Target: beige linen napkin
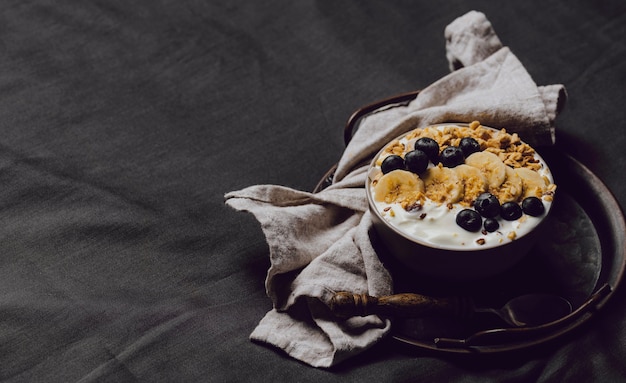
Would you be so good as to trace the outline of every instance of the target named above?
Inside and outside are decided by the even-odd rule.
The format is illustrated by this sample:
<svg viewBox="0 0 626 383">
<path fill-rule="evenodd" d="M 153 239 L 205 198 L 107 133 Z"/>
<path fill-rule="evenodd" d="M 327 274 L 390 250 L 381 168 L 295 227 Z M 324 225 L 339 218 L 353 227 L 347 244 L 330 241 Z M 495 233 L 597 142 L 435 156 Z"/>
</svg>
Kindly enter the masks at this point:
<svg viewBox="0 0 626 383">
<path fill-rule="evenodd" d="M 417 127 L 440 122 L 467 122 L 478 120 L 483 124 L 519 133 L 523 139 L 533 145 L 552 145 L 554 141 L 554 121 L 566 98 L 564 86 L 558 85 L 538 87 L 519 61 L 508 48 L 503 47 L 484 14 L 472 11 L 453 21 L 445 30 L 447 57 L 453 72 L 426 88 L 409 104 L 380 111 L 365 118 L 341 157 L 332 185 L 316 194 L 273 185 L 258 185 L 225 194 L 226 204 L 238 210 L 251 212 L 260 222 L 270 248 L 270 267 L 267 274 L 266 290 L 274 305 L 250 335 L 251 340 L 267 343 L 283 350 L 292 357 L 316 367 L 329 367 L 363 351 L 385 336 L 390 330 L 390 321 L 375 316 L 357 317 L 346 320 L 334 320 L 326 304 L 334 291 L 348 291 L 378 296 L 392 293 L 392 278 L 378 258 L 371 244 L 372 227 L 364 189 L 368 162 L 381 147 L 398 135 Z"/>
</svg>

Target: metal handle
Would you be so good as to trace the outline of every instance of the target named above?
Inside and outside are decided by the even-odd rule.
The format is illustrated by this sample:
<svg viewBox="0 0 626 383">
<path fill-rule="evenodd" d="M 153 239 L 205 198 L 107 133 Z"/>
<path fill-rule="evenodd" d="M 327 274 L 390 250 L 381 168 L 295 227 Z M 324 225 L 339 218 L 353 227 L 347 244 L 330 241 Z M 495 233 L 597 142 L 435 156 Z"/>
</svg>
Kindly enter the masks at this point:
<svg viewBox="0 0 626 383">
<path fill-rule="evenodd" d="M 358 109 L 349 117 L 344 128 L 344 142 L 346 147 L 351 140 L 362 118 L 367 115 L 381 108 L 395 104 L 400 104 L 408 102 L 415 98 L 418 94 L 419 90 L 400 94 L 384 99 L 365 106 Z M 332 183 L 333 177 L 338 164 L 334 164 L 324 175 L 315 186 L 313 190 L 314 193 L 318 193 L 327 187 Z"/>
<path fill-rule="evenodd" d="M 356 110 L 349 118 L 344 129 L 344 142 L 346 147 L 351 140 L 356 128 L 362 117 L 383 107 L 395 104 L 405 103 L 415 98 L 419 94 L 420 90 L 416 90 L 410 92 L 399 94 L 367 105 Z"/>
<path fill-rule="evenodd" d="M 563 328 L 569 324 L 579 320 L 586 320 L 585 315 L 590 316 L 592 311 L 608 296 L 612 289 L 610 285 L 605 284 L 585 302 L 577 309 L 570 314 L 556 321 L 543 325 L 533 327 L 521 328 L 507 328 L 487 330 L 478 332 L 464 339 L 446 338 L 436 338 L 434 341 L 438 348 L 465 348 L 498 344 L 502 344 L 516 341 L 533 339 L 533 337 Z"/>
</svg>

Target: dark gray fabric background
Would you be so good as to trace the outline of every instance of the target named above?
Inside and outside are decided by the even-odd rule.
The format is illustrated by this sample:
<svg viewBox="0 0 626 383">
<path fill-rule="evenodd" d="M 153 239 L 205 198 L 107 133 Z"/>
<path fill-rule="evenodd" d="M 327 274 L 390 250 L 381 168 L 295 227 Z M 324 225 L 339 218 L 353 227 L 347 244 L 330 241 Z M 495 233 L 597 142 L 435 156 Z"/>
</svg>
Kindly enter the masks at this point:
<svg viewBox="0 0 626 383">
<path fill-rule="evenodd" d="M 224 207 L 223 194 L 257 183 L 273 183 L 310 191 L 343 151 L 342 126 L 355 108 L 388 96 L 425 87 L 448 73 L 443 32 L 446 25 L 472 8 L 486 13 L 500 38 L 518 56 L 538 84 L 564 83 L 569 93 L 568 109 L 558 118 L 558 146 L 584 163 L 607 184 L 623 207 L 626 203 L 625 165 L 626 5 L 623 1 L 392 1 L 0 1 L 0 380 L 8 382 L 133 382 L 321 381 L 606 382 L 626 381 L 626 296 L 622 288 L 587 326 L 539 350 L 487 358 L 455 358 L 405 350 L 389 339 L 331 370 L 314 369 L 286 357 L 280 352 L 249 341 L 247 337 L 271 305 L 262 288 L 269 261 L 262 231 L 252 216 Z"/>
</svg>

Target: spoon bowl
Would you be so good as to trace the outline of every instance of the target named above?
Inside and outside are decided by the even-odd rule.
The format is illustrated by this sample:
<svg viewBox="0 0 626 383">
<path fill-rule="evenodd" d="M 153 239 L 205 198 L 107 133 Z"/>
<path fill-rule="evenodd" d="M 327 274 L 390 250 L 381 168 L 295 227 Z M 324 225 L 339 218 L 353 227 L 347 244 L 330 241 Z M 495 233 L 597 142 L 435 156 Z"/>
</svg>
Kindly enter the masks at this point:
<svg viewBox="0 0 626 383">
<path fill-rule="evenodd" d="M 560 296 L 549 294 L 527 294 L 512 299 L 499 309 L 474 307 L 474 312 L 479 313 L 488 313 L 495 314 L 508 324 L 515 327 L 532 326 L 536 326 L 552 322 L 561 318 L 571 313 L 572 309 L 570 302 Z"/>
</svg>

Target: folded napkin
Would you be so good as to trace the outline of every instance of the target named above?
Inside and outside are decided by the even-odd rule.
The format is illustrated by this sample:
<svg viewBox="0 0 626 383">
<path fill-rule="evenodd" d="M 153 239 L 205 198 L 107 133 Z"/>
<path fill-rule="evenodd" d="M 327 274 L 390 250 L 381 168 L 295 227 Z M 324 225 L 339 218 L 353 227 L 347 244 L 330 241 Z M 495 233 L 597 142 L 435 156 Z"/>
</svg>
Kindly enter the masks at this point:
<svg viewBox="0 0 626 383">
<path fill-rule="evenodd" d="M 226 204 L 238 210 L 251 212 L 259 221 L 269 246 L 271 265 L 267 273 L 266 290 L 273 303 L 273 308 L 260 322 L 249 337 L 253 340 L 266 343 L 283 350 L 292 357 L 315 367 L 330 367 L 371 347 L 390 331 L 390 321 L 373 315 L 340 320 L 333 318 L 327 304 L 334 291 L 348 291 L 378 296 L 392 293 L 392 277 L 377 256 L 371 244 L 372 226 L 364 188 L 368 163 L 376 152 L 393 138 L 414 128 L 441 122 L 470 122 L 476 119 L 483 124 L 519 133 L 521 138 L 532 145 L 552 145 L 554 141 L 554 121 L 566 98 L 564 86 L 558 85 L 538 87 L 516 57 L 502 45 L 484 14 L 472 11 L 453 21 L 445 30 L 447 57 L 453 72 L 426 88 L 410 103 L 376 112 L 364 118 L 339 161 L 332 185 L 316 194 L 273 185 L 258 185 L 225 194 Z"/>
</svg>

